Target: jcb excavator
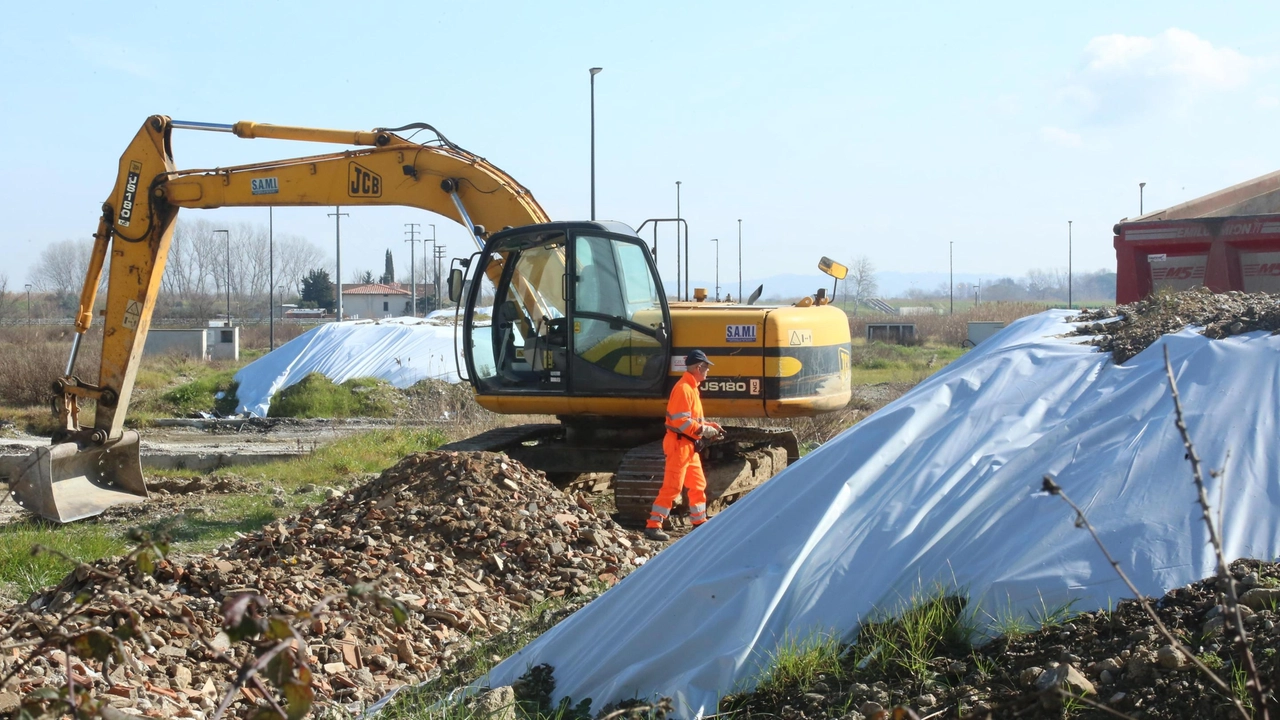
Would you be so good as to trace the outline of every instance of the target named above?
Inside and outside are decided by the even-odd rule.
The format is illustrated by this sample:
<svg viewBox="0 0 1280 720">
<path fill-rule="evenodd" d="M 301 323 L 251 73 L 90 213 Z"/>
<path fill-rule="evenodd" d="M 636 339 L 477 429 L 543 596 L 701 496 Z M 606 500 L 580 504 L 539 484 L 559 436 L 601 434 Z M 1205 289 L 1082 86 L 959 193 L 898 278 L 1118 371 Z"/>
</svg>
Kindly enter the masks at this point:
<svg viewBox="0 0 1280 720">
<path fill-rule="evenodd" d="M 663 419 L 667 394 L 682 372 L 682 357 L 697 346 L 717 363 L 702 392 L 706 413 L 721 418 L 804 417 L 844 407 L 850 396 L 849 330 L 843 311 L 824 306 L 774 308 L 733 304 L 668 302 L 650 249 L 629 226 L 609 222 L 552 222 L 526 189 L 496 166 L 452 143 L 426 123 L 369 131 L 341 131 L 240 122 L 230 125 L 177 121 L 156 115 L 147 119 L 120 159 L 116 184 L 103 207 L 75 322 L 77 331 L 63 377 L 54 382 L 54 404 L 62 425 L 49 447 L 35 451 L 9 486 L 21 506 L 62 523 L 98 514 L 110 506 L 146 499 L 137 433 L 123 427 L 179 208 L 246 206 L 402 205 L 421 208 L 457 221 L 473 233 L 480 251 L 453 262 L 449 294 L 459 307 L 465 373 L 481 405 L 497 413 L 555 414 L 560 423 L 499 429 L 452 445 L 456 448 L 500 450 L 556 478 L 596 472 L 615 473 L 618 508 L 625 517 L 644 517 L 661 481 Z M 722 505 L 750 489 L 798 456 L 795 437 L 784 429 L 732 428 L 708 453 L 708 496 Z M 268 138 L 361 146 L 344 152 L 215 169 L 176 170 L 170 140 L 174 129 L 228 132 L 242 138 Z M 100 373 L 94 384 L 75 376 L 80 339 L 88 329 L 108 252 L 110 256 Z M 93 427 L 82 427 L 78 412 L 85 401 L 97 403 Z M 408 130 L 432 132 L 437 139 L 420 144 L 398 134 Z"/>
</svg>

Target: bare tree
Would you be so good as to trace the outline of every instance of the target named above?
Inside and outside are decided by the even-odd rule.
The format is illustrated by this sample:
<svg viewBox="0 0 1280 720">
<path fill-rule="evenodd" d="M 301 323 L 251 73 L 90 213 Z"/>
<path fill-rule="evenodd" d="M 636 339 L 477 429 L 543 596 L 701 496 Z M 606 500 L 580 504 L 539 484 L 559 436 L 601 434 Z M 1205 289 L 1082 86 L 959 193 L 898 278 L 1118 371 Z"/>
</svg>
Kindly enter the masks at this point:
<svg viewBox="0 0 1280 720">
<path fill-rule="evenodd" d="M 876 271 L 874 265 L 866 255 L 856 257 L 849 270 L 846 280 L 847 291 L 852 291 L 854 303 L 854 315 L 858 313 L 859 304 L 876 296 L 878 292 L 878 285 L 875 275 Z"/>
<path fill-rule="evenodd" d="M 0 324 L 3 324 L 6 319 L 11 317 L 13 306 L 17 300 L 8 291 L 8 279 L 6 274 L 0 272 Z"/>
<path fill-rule="evenodd" d="M 295 235 L 277 235 L 276 248 L 276 283 L 290 289 L 295 295 L 301 293 L 301 284 L 303 278 L 311 268 L 321 266 L 323 262 L 322 252 L 317 246 L 305 238 Z"/>
<path fill-rule="evenodd" d="M 65 240 L 52 243 L 44 248 L 30 274 L 30 282 L 42 292 L 54 293 L 63 297 L 79 293 L 88 271 L 89 262 L 92 251 L 92 240 Z"/>
</svg>

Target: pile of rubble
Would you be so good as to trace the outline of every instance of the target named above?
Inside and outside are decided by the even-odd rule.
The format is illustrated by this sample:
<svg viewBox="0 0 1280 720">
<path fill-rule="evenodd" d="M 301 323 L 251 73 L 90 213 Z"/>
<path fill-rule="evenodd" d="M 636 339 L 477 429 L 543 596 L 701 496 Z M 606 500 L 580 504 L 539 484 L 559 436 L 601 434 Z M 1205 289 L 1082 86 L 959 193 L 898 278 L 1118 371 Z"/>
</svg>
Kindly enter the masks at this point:
<svg viewBox="0 0 1280 720">
<path fill-rule="evenodd" d="M 234 671 L 210 652 L 213 647 L 242 662 L 249 650 L 220 631 L 223 598 L 247 592 L 264 595 L 273 612 L 292 616 L 357 584 L 371 583 L 409 608 L 408 622 L 402 625 L 371 605 L 336 604 L 337 613 L 303 622 L 317 698 L 355 709 L 397 686 L 425 681 L 481 637 L 507 630 L 534 606 L 547 599 L 599 592 L 645 561 L 661 548 L 621 528 L 583 499 L 559 492 L 541 476 L 498 454 L 433 452 L 409 456 L 374 480 L 292 518 L 280 520 L 211 554 L 165 563 L 128 598 L 97 593 L 82 613 L 107 617 L 115 606 L 166 608 L 166 612 L 142 611 L 146 634 L 128 647 L 140 665 L 114 665 L 104 677 L 96 663 L 72 663 L 77 684 L 91 684 L 124 711 L 163 717 L 201 717 L 220 702 Z M 76 595 L 99 584 L 83 570 L 25 604 L 0 615 L 0 626 L 24 625 L 17 637 L 35 637 L 37 625 L 72 606 Z M 0 712 L 13 705 L 15 694 L 65 682 L 64 657 L 43 657 L 0 695 Z M 248 688 L 230 710 L 244 716 L 262 697 Z M 127 571 L 116 563 L 101 563 L 105 569 Z"/>
<path fill-rule="evenodd" d="M 1244 293 L 1236 291 L 1216 294 L 1201 288 L 1182 292 L 1155 294 L 1144 300 L 1114 308 L 1104 308 L 1084 312 L 1070 321 L 1085 323 L 1074 334 L 1090 337 L 1089 343 L 1113 354 L 1116 363 L 1122 363 L 1146 349 L 1163 335 L 1179 331 L 1189 326 L 1202 327 L 1204 336 L 1217 339 L 1259 330 L 1280 331 L 1280 296 L 1263 293 Z"/>
<path fill-rule="evenodd" d="M 1248 705 L 1242 660 L 1224 634 L 1223 591 L 1215 577 L 1173 590 L 1152 602 L 1165 627 L 1232 688 L 1230 692 L 1218 688 L 1167 640 L 1135 601 L 1122 601 L 1114 610 L 1062 615 L 1031 634 L 1002 637 L 976 648 L 961 644 L 938 647 L 924 674 L 872 672 L 854 652 L 842 657 L 839 671 L 820 674 L 810 683 L 767 688 L 726 698 L 720 709 L 798 720 L 839 716 L 844 720 L 884 717 L 883 711 L 899 705 L 913 709 L 918 717 L 1021 718 L 1036 719 L 1130 717 L 1163 718 L 1239 718 L 1230 705 L 1232 695 Z M 1272 688 L 1280 666 L 1280 636 L 1276 608 L 1280 600 L 1280 568 L 1274 563 L 1243 559 L 1232 564 L 1250 643 L 1262 679 Z M 1076 700 L 1065 705 L 1053 689 L 1061 688 L 1108 709 L 1096 709 Z"/>
</svg>

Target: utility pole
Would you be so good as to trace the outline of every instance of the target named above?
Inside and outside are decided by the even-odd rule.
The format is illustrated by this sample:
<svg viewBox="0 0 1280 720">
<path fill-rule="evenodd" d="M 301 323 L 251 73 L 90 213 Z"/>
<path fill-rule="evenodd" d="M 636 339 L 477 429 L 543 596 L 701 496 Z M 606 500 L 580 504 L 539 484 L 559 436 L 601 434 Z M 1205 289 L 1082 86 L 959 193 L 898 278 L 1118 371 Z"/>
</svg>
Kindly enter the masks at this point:
<svg viewBox="0 0 1280 720">
<path fill-rule="evenodd" d="M 739 287 L 738 302 L 743 302 L 742 277 L 742 255 L 741 251 L 742 247 L 742 220 L 738 218 L 738 281 Z"/>
<path fill-rule="evenodd" d="M 435 304 L 437 310 L 442 306 L 439 285 L 439 261 L 440 255 L 437 243 L 436 231 L 436 227 L 434 223 L 430 224 L 432 235 L 430 241 L 432 244 L 433 293 L 435 298 Z M 424 253 L 424 276 L 426 272 L 426 258 Z M 424 239 L 424 250 L 426 240 Z"/>
<path fill-rule="evenodd" d="M 1073 305 L 1072 300 L 1072 221 L 1068 220 L 1069 232 L 1068 270 L 1068 309 L 1072 309 Z"/>
<path fill-rule="evenodd" d="M 28 325 L 32 325 L 31 300 L 31 295 L 32 283 L 26 283 L 25 288 L 27 297 Z"/>
<path fill-rule="evenodd" d="M 343 319 L 343 300 L 341 270 L 340 218 L 343 216 L 349 216 L 349 213 L 342 213 L 339 206 L 335 206 L 335 212 L 327 215 L 335 217 L 336 264 L 336 278 L 335 276 L 337 307 L 336 321 L 340 323 Z"/>
<path fill-rule="evenodd" d="M 949 241 L 949 285 L 950 307 L 950 314 L 954 314 L 954 264 L 953 260 L 954 256 L 954 241 Z"/>
<path fill-rule="evenodd" d="M 406 241 L 410 243 L 411 247 L 411 316 L 416 318 L 416 263 L 415 254 L 417 227 L 421 224 L 417 223 L 404 223 L 405 226 L 409 228 L 405 233 L 410 236 Z"/>
<path fill-rule="evenodd" d="M 274 285 L 274 252 L 273 229 L 273 207 L 269 207 L 269 273 L 268 294 L 269 328 L 270 348 L 273 352 L 275 348 L 274 319 L 274 310 L 271 305 L 271 289 Z"/>
<path fill-rule="evenodd" d="M 1144 213 L 1143 206 L 1144 208 L 1143 198 L 1143 194 L 1146 182 L 1139 182 L 1140 196 L 1140 211 L 1139 215 L 1142 216 Z"/>
<path fill-rule="evenodd" d="M 437 309 L 443 305 L 438 285 L 439 285 L 440 272 L 441 262 L 445 259 L 447 252 L 447 246 L 439 245 L 441 246 L 433 246 L 433 251 L 435 263 L 436 281 L 436 289 Z"/>
</svg>

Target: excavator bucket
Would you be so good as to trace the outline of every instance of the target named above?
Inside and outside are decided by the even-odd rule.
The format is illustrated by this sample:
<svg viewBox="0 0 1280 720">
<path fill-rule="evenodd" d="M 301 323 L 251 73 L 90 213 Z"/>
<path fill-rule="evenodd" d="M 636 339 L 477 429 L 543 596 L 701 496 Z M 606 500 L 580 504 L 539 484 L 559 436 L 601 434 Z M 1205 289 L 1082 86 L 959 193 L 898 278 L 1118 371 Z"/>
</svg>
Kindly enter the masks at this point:
<svg viewBox="0 0 1280 720">
<path fill-rule="evenodd" d="M 10 483 L 11 495 L 20 506 L 53 521 L 66 523 L 96 515 L 113 506 L 146 501 L 148 494 L 141 467 L 138 432 L 125 431 L 120 439 L 114 442 L 82 449 L 76 443 L 70 442 L 39 448 L 20 465 Z"/>
</svg>

